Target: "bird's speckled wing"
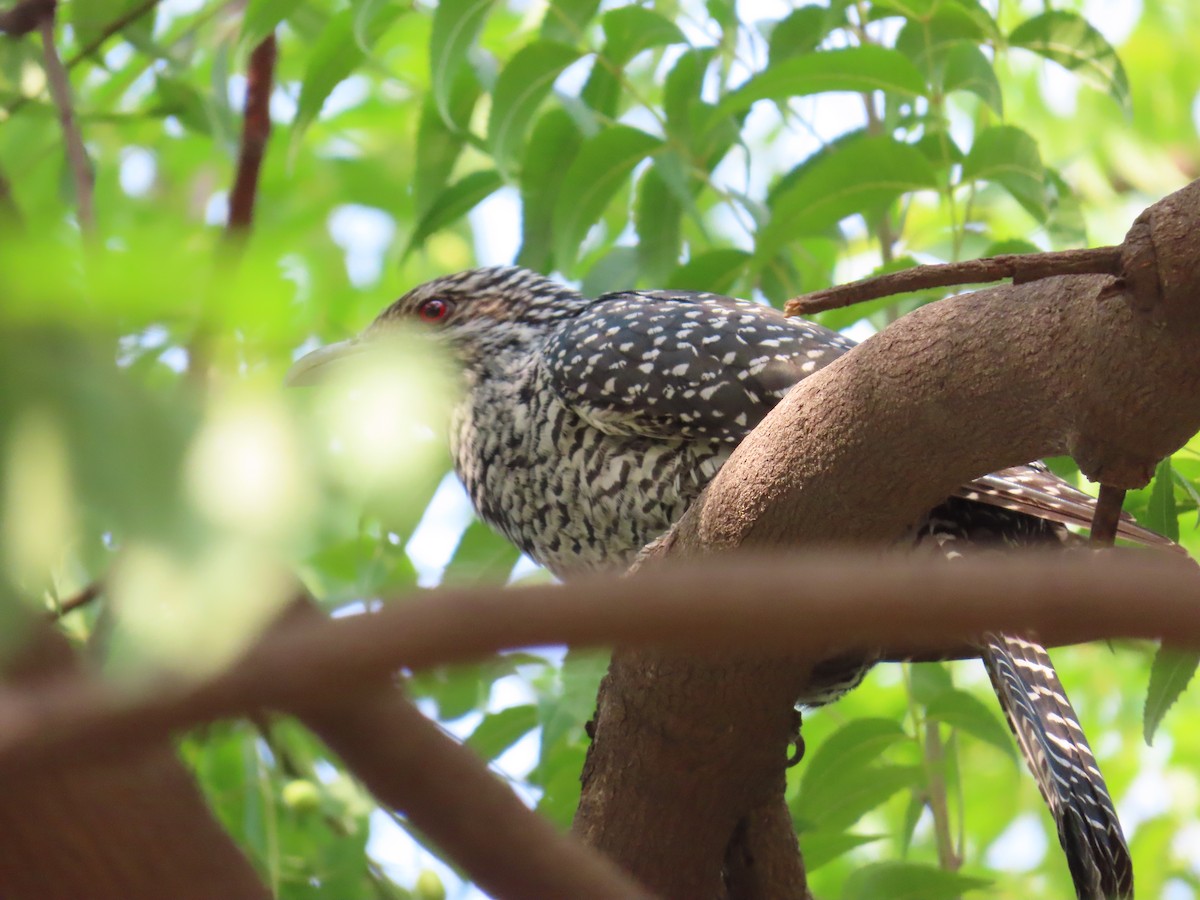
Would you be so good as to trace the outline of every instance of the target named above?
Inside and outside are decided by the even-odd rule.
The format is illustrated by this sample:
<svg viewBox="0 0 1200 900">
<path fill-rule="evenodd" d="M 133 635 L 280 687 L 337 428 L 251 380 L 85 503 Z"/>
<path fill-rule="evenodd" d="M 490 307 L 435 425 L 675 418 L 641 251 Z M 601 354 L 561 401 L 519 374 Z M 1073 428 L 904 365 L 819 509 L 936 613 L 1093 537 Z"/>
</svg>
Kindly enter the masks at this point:
<svg viewBox="0 0 1200 900">
<path fill-rule="evenodd" d="M 600 297 L 547 343 L 543 356 L 556 391 L 592 425 L 609 434 L 655 438 L 717 439 L 737 444 L 796 383 L 854 347 L 852 340 L 812 322 L 786 317 L 771 307 L 714 294 L 679 291 L 620 292 Z M 1090 526 L 1095 500 L 1049 471 L 1045 465 L 1037 461 L 981 477 L 960 489 L 957 496 L 1068 525 Z M 1173 542 L 1141 526 L 1124 514 L 1117 533 L 1123 538 L 1146 544 L 1174 546 Z"/>
<path fill-rule="evenodd" d="M 610 434 L 740 441 L 797 381 L 845 353 L 854 342 L 818 325 L 785 317 L 771 307 L 712 294 L 664 291 L 606 294 L 554 336 L 543 352 L 556 392 L 594 426 Z"/>
</svg>

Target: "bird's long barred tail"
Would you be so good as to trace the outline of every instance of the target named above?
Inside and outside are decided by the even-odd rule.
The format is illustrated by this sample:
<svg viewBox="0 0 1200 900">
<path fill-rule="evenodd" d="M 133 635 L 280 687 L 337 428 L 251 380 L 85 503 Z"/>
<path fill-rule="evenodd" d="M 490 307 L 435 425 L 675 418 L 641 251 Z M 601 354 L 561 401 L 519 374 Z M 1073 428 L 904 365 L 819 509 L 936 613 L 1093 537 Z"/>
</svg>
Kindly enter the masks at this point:
<svg viewBox="0 0 1200 900">
<path fill-rule="evenodd" d="M 1130 857 L 1111 798 L 1079 722 L 1047 654 L 1041 646 L 1018 637 L 989 634 L 983 649 L 982 657 L 1005 715 L 1057 826 L 1059 835 L 1080 900 L 1102 900 L 1133 897 L 1133 872 Z"/>
</svg>

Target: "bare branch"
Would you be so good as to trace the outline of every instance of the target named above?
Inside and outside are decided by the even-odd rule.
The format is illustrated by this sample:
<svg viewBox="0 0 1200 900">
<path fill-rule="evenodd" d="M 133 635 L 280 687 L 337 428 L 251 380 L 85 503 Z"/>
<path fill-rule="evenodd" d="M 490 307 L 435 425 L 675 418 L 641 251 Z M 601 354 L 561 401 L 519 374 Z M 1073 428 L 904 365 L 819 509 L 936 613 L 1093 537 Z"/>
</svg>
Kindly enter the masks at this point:
<svg viewBox="0 0 1200 900">
<path fill-rule="evenodd" d="M 44 17 L 54 15 L 57 0 L 21 0 L 12 7 L 6 10 L 0 11 L 0 32 L 14 38 L 21 37 L 38 28 L 41 21 Z"/>
<path fill-rule="evenodd" d="M 784 305 L 787 315 L 809 315 L 891 295 L 948 286 L 993 282 L 1010 278 L 1017 284 L 1052 276 L 1075 274 L 1120 274 L 1121 247 L 1102 248 L 1028 254 L 1012 254 L 945 264 L 919 266 L 820 290 L 791 299 Z"/>
<path fill-rule="evenodd" d="M 81 231 L 87 236 L 95 233 L 93 205 L 94 173 L 73 112 L 69 79 L 55 46 L 55 20 L 53 7 L 43 15 L 38 27 L 42 36 L 44 63 L 50 93 L 58 110 L 68 159 L 76 190 L 77 216 Z"/>
<path fill-rule="evenodd" d="M 1099 496 L 1093 516 L 1093 520 L 1090 532 L 1090 540 L 1093 545 L 1101 547 L 1112 546 L 1115 542 L 1124 500 L 1126 493 L 1124 489 L 1102 484 L 1099 491 Z"/>
<path fill-rule="evenodd" d="M 246 93 L 241 144 L 233 190 L 230 197 L 227 235 L 233 237 L 248 230 L 252 221 L 260 170 L 271 128 L 269 105 L 277 52 L 276 38 L 273 32 L 262 40 L 251 53 L 247 73 Z"/>
<path fill-rule="evenodd" d="M 860 557 L 829 553 L 779 558 L 696 561 L 684 567 L 656 566 L 623 580 L 597 576 L 561 586 L 430 591 L 374 613 L 328 621 L 295 623 L 266 638 L 239 664 L 201 684 L 164 687 L 136 700 L 96 682 L 73 678 L 25 691 L 0 693 L 0 765 L 35 764 L 83 745 L 131 744 L 180 728 L 269 708 L 307 708 L 341 699 L 352 686 L 376 683 L 401 667 L 414 669 L 473 660 L 502 649 L 567 644 L 574 646 L 625 644 L 727 654 L 741 647 L 762 655 L 786 654 L 818 659 L 852 651 L 889 658 L 928 658 L 961 652 L 966 641 L 989 632 L 1032 633 L 1049 645 L 1123 637 L 1155 638 L 1167 634 L 1182 646 L 1200 646 L 1200 576 L 1189 562 L 1167 552 L 1116 551 L 1037 557 L 972 559 L 946 566 L 937 561 L 875 555 Z"/>
</svg>

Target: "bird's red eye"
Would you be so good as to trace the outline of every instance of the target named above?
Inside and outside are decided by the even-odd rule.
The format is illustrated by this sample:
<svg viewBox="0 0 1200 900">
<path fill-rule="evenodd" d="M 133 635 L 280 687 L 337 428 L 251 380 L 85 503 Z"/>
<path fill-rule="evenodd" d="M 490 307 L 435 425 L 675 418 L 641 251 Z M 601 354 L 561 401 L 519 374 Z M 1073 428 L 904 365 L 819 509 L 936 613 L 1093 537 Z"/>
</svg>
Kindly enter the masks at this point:
<svg viewBox="0 0 1200 900">
<path fill-rule="evenodd" d="M 450 303 L 444 300 L 436 298 L 424 300 L 419 306 L 417 312 L 420 319 L 426 322 L 437 322 L 445 319 L 451 309 Z"/>
</svg>

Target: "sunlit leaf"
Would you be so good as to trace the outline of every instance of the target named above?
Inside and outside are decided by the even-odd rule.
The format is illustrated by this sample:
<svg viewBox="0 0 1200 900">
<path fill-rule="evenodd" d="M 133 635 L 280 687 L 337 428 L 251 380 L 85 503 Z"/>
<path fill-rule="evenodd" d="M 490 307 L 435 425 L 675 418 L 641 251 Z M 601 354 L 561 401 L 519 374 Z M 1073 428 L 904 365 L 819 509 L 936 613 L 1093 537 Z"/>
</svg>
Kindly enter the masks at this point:
<svg viewBox="0 0 1200 900">
<path fill-rule="evenodd" d="M 1054 10 L 1032 17 L 1019 25 L 1007 36 L 1010 46 L 1025 48 L 1059 64 L 1073 72 L 1086 83 L 1108 93 L 1125 109 L 1130 105 L 1130 92 L 1127 76 L 1115 50 L 1098 30 L 1077 13 L 1064 10 Z"/>
<path fill-rule="evenodd" d="M 604 56 L 619 66 L 623 66 L 639 53 L 648 48 L 686 42 L 684 36 L 676 24 L 653 10 L 638 5 L 628 5 L 613 9 L 604 14 L 602 22 L 605 36 Z"/>
<path fill-rule="evenodd" d="M 649 134 L 625 125 L 614 125 L 584 143 L 565 175 L 554 212 L 554 256 L 557 265 L 565 271 L 571 271 L 580 248 L 590 228 L 598 220 L 614 193 L 636 165 L 662 145 L 661 141 Z"/>
<path fill-rule="evenodd" d="M 538 725 L 538 711 L 536 705 L 522 705 L 487 714 L 466 741 L 467 745 L 486 760 L 492 761 Z"/>
<path fill-rule="evenodd" d="M 492 7 L 494 0 L 441 0 L 435 8 L 430 46 L 431 87 L 437 109 L 447 123 L 453 125 L 450 100 L 454 82 Z"/>
<path fill-rule="evenodd" d="M 1167 712 L 1185 690 L 1200 663 L 1200 652 L 1164 644 L 1159 647 L 1152 665 L 1143 716 L 1143 735 L 1147 744 L 1151 744 L 1159 726 Z"/>
<path fill-rule="evenodd" d="M 927 716 L 962 730 L 999 749 L 1007 755 L 1015 759 L 1011 730 L 999 717 L 998 712 L 989 707 L 972 694 L 959 690 L 949 690 L 941 693 L 926 705 Z"/>
<path fill-rule="evenodd" d="M 541 36 L 549 41 L 571 44 L 578 43 L 589 23 L 595 15 L 600 5 L 600 0 L 553 0 L 548 6 L 542 23 Z"/>
<path fill-rule="evenodd" d="M 830 33 L 845 22 L 845 11 L 836 4 L 827 6 L 813 4 L 797 8 L 773 25 L 769 38 L 769 62 L 771 67 L 776 67 L 789 58 L 812 53 Z"/>
<path fill-rule="evenodd" d="M 304 0 L 249 0 L 242 16 L 240 39 L 243 46 L 252 47 L 258 44 L 295 10 L 299 7 Z"/>
<path fill-rule="evenodd" d="M 1045 173 L 1036 141 L 1025 131 L 1014 125 L 998 125 L 985 129 L 977 134 L 962 166 L 962 181 L 990 181 L 1001 185 L 1033 215 L 1042 221 L 1047 215 L 1044 187 Z"/>
<path fill-rule="evenodd" d="M 811 872 L 858 847 L 882 839 L 881 835 L 859 835 L 841 831 L 807 830 L 800 835 L 799 841 L 806 871 Z"/>
<path fill-rule="evenodd" d="M 866 865 L 854 871 L 846 881 L 841 900 L 877 900 L 884 897 L 894 900 L 955 900 L 964 893 L 988 887 L 991 883 L 989 879 L 941 869 L 931 865 L 903 862 L 881 862 Z"/>
<path fill-rule="evenodd" d="M 471 113 L 480 95 L 478 82 L 464 70 L 456 81 L 450 97 L 450 111 L 455 127 L 448 126 L 435 107 L 431 97 L 422 104 L 416 144 L 416 174 L 413 186 L 413 192 L 416 209 L 419 214 L 424 214 L 446 185 L 466 141 L 465 135 Z"/>
<path fill-rule="evenodd" d="M 730 293 L 737 282 L 745 272 L 752 256 L 744 251 L 731 248 L 723 248 L 704 252 L 694 257 L 674 270 L 665 286 L 675 289 L 706 291 L 720 293 Z"/>
<path fill-rule="evenodd" d="M 845 143 L 814 163 L 774 200 L 770 222 L 759 236 L 758 253 L 760 257 L 772 253 L 791 238 L 820 233 L 852 214 L 878 211 L 904 193 L 936 187 L 936 177 L 930 163 L 918 149 L 886 137 L 865 137 Z"/>
<path fill-rule="evenodd" d="M 520 184 L 523 209 L 521 243 L 518 259 L 520 265 L 539 271 L 548 271 L 551 267 L 555 207 L 567 172 L 579 152 L 583 139 L 571 116 L 563 109 L 551 109 L 542 116 L 533 129 L 522 160 Z"/>
<path fill-rule="evenodd" d="M 833 91 L 850 91 L 857 92 L 883 90 L 903 95 L 918 96 L 925 92 L 925 81 L 914 65 L 902 54 L 894 50 L 872 45 L 836 50 L 824 51 L 791 58 L 750 79 L 746 84 L 721 99 L 709 117 L 711 124 L 726 116 L 747 109 L 755 102 L 766 99 L 782 102 L 794 97 Z"/>
<path fill-rule="evenodd" d="M 406 254 L 421 246 L 429 236 L 456 221 L 503 185 L 500 174 L 491 168 L 471 173 L 445 188 L 430 204 L 428 209 L 421 218 L 408 242 Z"/>
<path fill-rule="evenodd" d="M 945 92 L 966 91 L 975 94 L 987 104 L 997 115 L 1003 115 L 1003 101 L 1001 88 L 992 65 L 976 45 L 964 42 L 956 45 L 946 54 L 942 76 L 942 87 Z"/>
<path fill-rule="evenodd" d="M 641 178 L 635 216 L 635 225 L 639 237 L 637 249 L 637 269 L 650 283 L 662 284 L 675 268 L 681 248 L 681 223 L 684 208 L 665 181 L 656 164 Z"/>
<path fill-rule="evenodd" d="M 356 15 L 355 10 L 347 9 L 335 15 L 324 29 L 318 42 L 309 55 L 302 82 L 296 115 L 292 125 L 292 146 L 317 117 L 332 90 L 355 70 L 365 57 L 364 51 L 355 35 Z M 360 23 L 369 45 L 378 40 L 397 17 L 406 10 L 394 2 L 374 6 L 369 23 Z"/>
<path fill-rule="evenodd" d="M 526 129 L 539 105 L 550 91 L 555 80 L 564 68 L 580 57 L 579 51 L 565 45 L 542 41 L 537 41 L 522 48 L 502 70 L 493 92 L 491 112 L 488 125 L 488 138 L 497 167 L 503 174 L 510 171 L 519 153 Z"/>
</svg>

